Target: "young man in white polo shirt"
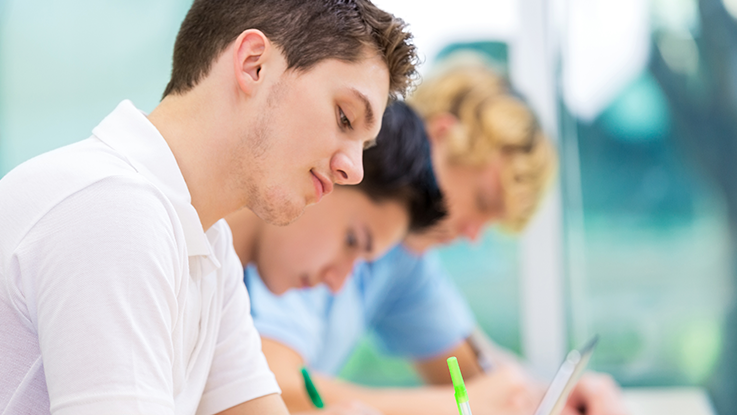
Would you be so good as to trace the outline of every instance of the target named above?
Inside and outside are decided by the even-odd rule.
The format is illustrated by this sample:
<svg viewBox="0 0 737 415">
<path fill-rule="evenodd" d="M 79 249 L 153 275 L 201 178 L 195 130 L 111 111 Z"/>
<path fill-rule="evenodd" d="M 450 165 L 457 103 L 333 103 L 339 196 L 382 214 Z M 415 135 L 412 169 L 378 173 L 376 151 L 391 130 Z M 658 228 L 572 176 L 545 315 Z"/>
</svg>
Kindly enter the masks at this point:
<svg viewBox="0 0 737 415">
<path fill-rule="evenodd" d="M 403 92 L 414 74 L 415 54 L 403 22 L 376 8 L 367 0 L 286 1 L 260 0 L 196 0 L 181 27 L 175 46 L 172 77 L 160 105 L 148 116 L 125 100 L 93 130 L 91 138 L 34 158 L 10 172 L 0 184 L 0 413 L 104 414 L 215 414 L 286 414 L 278 388 L 262 354 L 258 334 L 253 327 L 239 263 L 223 216 L 246 206 L 270 224 L 287 224 L 338 184 L 356 184 L 362 179 L 361 151 L 377 134 L 388 95 Z"/>
</svg>

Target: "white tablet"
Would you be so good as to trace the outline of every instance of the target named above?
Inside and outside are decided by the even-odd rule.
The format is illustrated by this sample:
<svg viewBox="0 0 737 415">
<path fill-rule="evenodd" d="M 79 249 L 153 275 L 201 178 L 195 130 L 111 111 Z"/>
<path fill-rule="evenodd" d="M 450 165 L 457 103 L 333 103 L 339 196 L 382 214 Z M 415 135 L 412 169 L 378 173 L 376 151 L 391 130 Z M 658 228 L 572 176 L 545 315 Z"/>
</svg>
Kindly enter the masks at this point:
<svg viewBox="0 0 737 415">
<path fill-rule="evenodd" d="M 571 391 L 574 387 L 587 364 L 598 340 L 598 336 L 594 336 L 584 347 L 579 350 L 571 350 L 561 365 L 551 383 L 534 415 L 559 415 L 565 405 Z"/>
</svg>

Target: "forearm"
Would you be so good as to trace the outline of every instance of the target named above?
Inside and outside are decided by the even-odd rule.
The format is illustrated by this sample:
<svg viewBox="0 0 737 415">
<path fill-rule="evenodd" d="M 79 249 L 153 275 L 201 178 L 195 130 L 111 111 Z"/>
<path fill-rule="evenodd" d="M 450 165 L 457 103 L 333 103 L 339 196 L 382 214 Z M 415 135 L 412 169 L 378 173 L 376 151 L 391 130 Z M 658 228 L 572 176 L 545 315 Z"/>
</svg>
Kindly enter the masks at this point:
<svg viewBox="0 0 737 415">
<path fill-rule="evenodd" d="M 400 414 L 407 415 L 415 414 L 422 415 L 453 415 L 457 414 L 452 385 L 446 384 L 413 388 L 371 388 L 348 383 L 312 371 L 312 377 L 325 405 L 332 405 L 348 401 L 360 401 L 381 411 L 386 415 Z M 282 390 L 282 397 L 290 412 L 307 412 L 315 409 L 310 400 L 300 373 L 300 369 L 304 362 L 298 353 L 286 345 L 267 338 L 262 338 L 262 348 Z M 447 364 L 443 362 L 434 362 L 435 372 L 447 373 Z M 472 363 L 473 359 L 469 358 L 464 360 Z M 465 370 L 462 363 L 461 370 Z M 439 368 L 444 365 L 444 369 Z"/>
<path fill-rule="evenodd" d="M 418 372 L 426 383 L 432 385 L 451 385 L 451 380 L 447 364 L 447 359 L 452 356 L 457 358 L 464 379 L 469 380 L 484 373 L 479 365 L 477 356 L 473 348 L 468 341 L 463 341 L 451 350 L 434 357 L 415 362 L 415 366 Z"/>
<path fill-rule="evenodd" d="M 349 383 L 323 376 L 315 375 L 313 377 L 325 402 L 329 405 L 348 400 L 358 400 L 379 410 L 386 415 L 456 415 L 457 409 L 454 398 L 454 392 L 452 386 L 425 386 L 413 388 L 372 388 Z"/>
<path fill-rule="evenodd" d="M 313 372 L 312 377 L 321 395 L 323 402 L 330 407 L 343 403 L 359 401 L 382 412 L 386 415 L 455 415 L 457 411 L 454 398 L 454 392 L 451 384 L 443 384 L 413 388 L 370 388 L 345 382 Z M 530 415 L 542 394 L 525 375 L 518 364 L 500 364 L 489 374 L 478 373 L 467 380 L 466 384 L 474 412 L 478 415 L 488 415 L 502 413 L 511 414 Z M 266 340 L 264 344 L 267 358 L 271 357 L 272 368 L 282 389 L 282 396 L 291 413 L 315 411 L 310 401 L 300 374 L 301 358 L 294 352 L 272 341 Z M 447 364 L 440 358 L 423 362 L 425 372 L 434 372 L 439 379 L 441 371 L 447 373 Z M 451 352 L 463 352 L 463 348 L 469 347 L 465 343 Z M 472 365 L 474 360 L 467 357 L 465 362 Z"/>
</svg>

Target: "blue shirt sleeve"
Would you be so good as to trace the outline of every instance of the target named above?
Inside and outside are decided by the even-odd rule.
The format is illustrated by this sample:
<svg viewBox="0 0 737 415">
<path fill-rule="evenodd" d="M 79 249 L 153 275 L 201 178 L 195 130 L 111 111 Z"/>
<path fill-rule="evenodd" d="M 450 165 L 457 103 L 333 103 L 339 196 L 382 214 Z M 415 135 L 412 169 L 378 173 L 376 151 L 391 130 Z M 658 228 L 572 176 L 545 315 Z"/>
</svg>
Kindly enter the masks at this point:
<svg viewBox="0 0 737 415">
<path fill-rule="evenodd" d="M 464 298 L 448 278 L 434 252 L 418 256 L 399 246 L 382 258 L 367 266 L 363 272 L 370 272 L 371 285 L 377 287 L 385 287 L 379 292 L 366 293 L 373 296 L 376 307 L 373 311 L 370 326 L 376 332 L 380 344 L 386 353 L 418 359 L 430 358 L 450 350 L 470 335 L 476 324 L 473 315 Z"/>
</svg>

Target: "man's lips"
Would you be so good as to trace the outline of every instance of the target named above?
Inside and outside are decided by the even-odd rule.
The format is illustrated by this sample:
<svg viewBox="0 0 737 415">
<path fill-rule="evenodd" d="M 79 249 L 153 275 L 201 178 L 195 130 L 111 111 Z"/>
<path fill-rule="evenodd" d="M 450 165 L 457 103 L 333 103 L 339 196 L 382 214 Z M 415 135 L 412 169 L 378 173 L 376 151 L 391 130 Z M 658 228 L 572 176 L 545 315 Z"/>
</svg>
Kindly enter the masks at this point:
<svg viewBox="0 0 737 415">
<path fill-rule="evenodd" d="M 311 170 L 312 177 L 316 195 L 316 203 L 320 201 L 323 196 L 331 193 L 333 189 L 333 185 L 331 181 L 327 179 L 319 173 L 313 170 Z"/>
</svg>

